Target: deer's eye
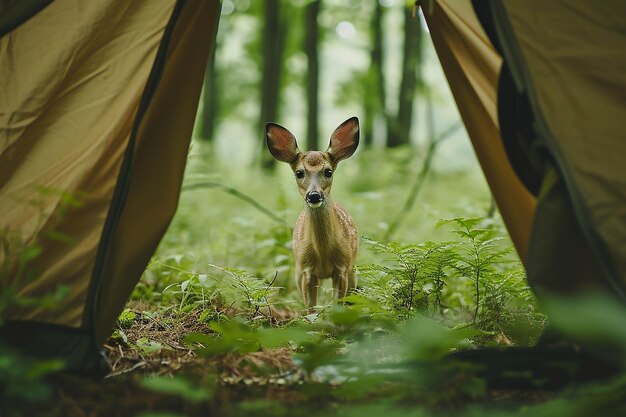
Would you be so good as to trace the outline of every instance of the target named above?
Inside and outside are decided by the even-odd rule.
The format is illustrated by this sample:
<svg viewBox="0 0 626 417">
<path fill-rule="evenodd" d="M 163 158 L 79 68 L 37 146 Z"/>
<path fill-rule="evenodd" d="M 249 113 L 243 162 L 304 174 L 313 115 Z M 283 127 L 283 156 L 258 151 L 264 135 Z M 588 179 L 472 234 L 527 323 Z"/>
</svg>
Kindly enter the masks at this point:
<svg viewBox="0 0 626 417">
<path fill-rule="evenodd" d="M 328 168 L 324 170 L 324 175 L 328 178 L 332 177 L 333 173 L 334 172 L 330 169 Z"/>
<path fill-rule="evenodd" d="M 295 173 L 296 177 L 299 179 L 300 179 L 304 178 L 305 174 L 303 170 L 297 170 Z"/>
</svg>

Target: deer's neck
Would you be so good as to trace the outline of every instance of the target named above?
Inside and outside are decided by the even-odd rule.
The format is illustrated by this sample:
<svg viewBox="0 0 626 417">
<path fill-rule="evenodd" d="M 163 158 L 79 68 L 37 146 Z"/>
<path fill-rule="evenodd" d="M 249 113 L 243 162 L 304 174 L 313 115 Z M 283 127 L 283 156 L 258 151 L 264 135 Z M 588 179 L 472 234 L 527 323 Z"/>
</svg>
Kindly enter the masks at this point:
<svg viewBox="0 0 626 417">
<path fill-rule="evenodd" d="M 335 240 L 337 225 L 337 218 L 332 203 L 328 198 L 321 207 L 316 208 L 312 208 L 307 205 L 305 207 L 306 216 L 308 225 L 308 230 L 311 241 L 318 251 L 324 251 L 325 249 L 329 249 L 335 246 Z"/>
</svg>

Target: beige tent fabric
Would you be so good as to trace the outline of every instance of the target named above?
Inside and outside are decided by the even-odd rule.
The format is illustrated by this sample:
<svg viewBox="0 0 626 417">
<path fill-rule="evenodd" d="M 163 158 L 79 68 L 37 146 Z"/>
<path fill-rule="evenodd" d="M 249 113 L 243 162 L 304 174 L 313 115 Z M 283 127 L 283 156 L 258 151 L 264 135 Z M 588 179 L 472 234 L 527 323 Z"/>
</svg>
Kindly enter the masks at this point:
<svg viewBox="0 0 626 417">
<path fill-rule="evenodd" d="M 4 267 L 1 286 L 14 285 L 23 296 L 40 296 L 54 291 L 61 282 L 71 291 L 61 307 L 53 312 L 36 308 L 9 311 L 6 318 L 40 321 L 76 327 L 80 326 L 98 244 L 135 114 L 165 27 L 176 3 L 172 0 L 130 2 L 122 0 L 83 2 L 57 0 L 0 40 L 0 190 L 0 264 Z M 43 249 L 41 255 L 25 266 L 35 278 L 28 280 L 24 276 L 16 283 L 17 269 L 5 270 L 25 248 L 37 245 Z"/>
<path fill-rule="evenodd" d="M 216 33 L 220 12 L 220 2 L 216 0 L 190 0 L 180 16 L 169 43 L 168 63 L 163 72 L 160 84 L 143 120 L 138 133 L 132 180 L 123 213 L 112 241 L 112 249 L 104 272 L 96 319 L 96 333 L 98 344 L 104 341 L 142 273 L 176 210 L 191 137 L 206 66 Z"/>
<path fill-rule="evenodd" d="M 597 235 L 602 251 L 606 251 L 622 281 L 626 283 L 626 52 L 626 2 L 619 0 L 605 0 L 591 3 L 583 0 L 552 0 L 548 2 L 529 1 L 503 2 L 510 23 L 519 44 L 535 94 L 531 98 L 538 106 L 562 166 L 566 179 L 577 192 L 580 206 L 579 218 L 589 216 L 592 224 L 585 220 L 583 227 L 588 234 Z"/>
<path fill-rule="evenodd" d="M 470 0 L 423 0 L 422 7 L 434 45 L 463 120 L 472 142 L 477 156 L 513 242 L 521 259 L 525 261 L 530 233 L 536 202 L 534 197 L 526 190 L 517 177 L 508 161 L 500 137 L 497 110 L 497 94 L 498 78 L 502 60 L 491 44 L 476 17 Z"/>
</svg>

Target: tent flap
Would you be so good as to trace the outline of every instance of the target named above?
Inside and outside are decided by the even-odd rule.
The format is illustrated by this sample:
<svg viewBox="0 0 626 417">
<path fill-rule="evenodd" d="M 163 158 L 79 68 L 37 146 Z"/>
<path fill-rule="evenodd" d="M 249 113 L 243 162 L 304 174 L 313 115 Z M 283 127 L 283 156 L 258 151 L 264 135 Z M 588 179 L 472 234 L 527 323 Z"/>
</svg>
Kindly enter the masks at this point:
<svg viewBox="0 0 626 417">
<path fill-rule="evenodd" d="M 0 285 L 16 294 L 17 300 L 0 313 L 0 340 L 13 344 L 28 343 L 27 333 L 34 331 L 53 340 L 67 340 L 66 348 L 44 342 L 31 348 L 44 355 L 58 354 L 72 364 L 97 367 L 99 346 L 111 332 L 117 318 L 175 212 L 206 64 L 215 38 L 220 12 L 220 0 L 167 0 L 136 2 L 109 0 L 86 3 L 78 8 L 71 0 L 56 0 L 0 39 L 0 151 Z M 55 302 L 37 303 L 44 298 Z"/>
<path fill-rule="evenodd" d="M 497 91 L 500 68 L 503 61 L 488 39 L 476 17 L 470 0 L 422 0 L 422 9 L 426 18 L 433 43 L 480 164 L 513 242 L 521 259 L 525 261 L 527 248 L 535 205 L 535 199 L 522 184 L 508 161 L 500 136 L 498 117 Z"/>
<path fill-rule="evenodd" d="M 529 152 L 544 148 L 546 164 L 553 166 L 565 185 L 576 220 L 589 244 L 588 257 L 592 263 L 597 262 L 598 268 L 594 278 L 574 275 L 571 279 L 604 281 L 611 286 L 613 293 L 626 302 L 626 169 L 623 160 L 626 150 L 623 131 L 626 103 L 624 93 L 626 87 L 626 4 L 618 0 L 607 0 L 590 6 L 584 0 L 556 0 L 548 2 L 511 2 L 491 1 L 491 14 L 502 51 L 510 68 L 512 83 L 527 99 L 530 115 L 526 117 L 527 123 L 514 129 L 512 135 L 527 129 L 524 147 Z M 500 113 L 520 111 L 513 103 L 515 96 L 502 98 Z"/>
</svg>

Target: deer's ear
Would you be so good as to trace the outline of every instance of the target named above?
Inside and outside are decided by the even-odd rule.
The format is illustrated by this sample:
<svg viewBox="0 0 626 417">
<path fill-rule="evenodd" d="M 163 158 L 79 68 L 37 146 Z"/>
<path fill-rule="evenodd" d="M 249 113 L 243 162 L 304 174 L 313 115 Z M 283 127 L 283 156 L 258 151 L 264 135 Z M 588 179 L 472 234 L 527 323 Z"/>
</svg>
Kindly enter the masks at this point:
<svg viewBox="0 0 626 417">
<path fill-rule="evenodd" d="M 268 148 L 273 157 L 279 161 L 284 162 L 291 163 L 295 162 L 300 151 L 297 146 L 297 143 L 295 138 L 291 132 L 285 128 L 275 123 L 266 123 L 266 139 Z"/>
<path fill-rule="evenodd" d="M 356 151 L 359 141 L 359 122 L 357 117 L 352 117 L 344 122 L 335 129 L 331 136 L 329 146 L 326 152 L 330 155 L 334 162 L 338 162 L 351 156 Z"/>
</svg>

